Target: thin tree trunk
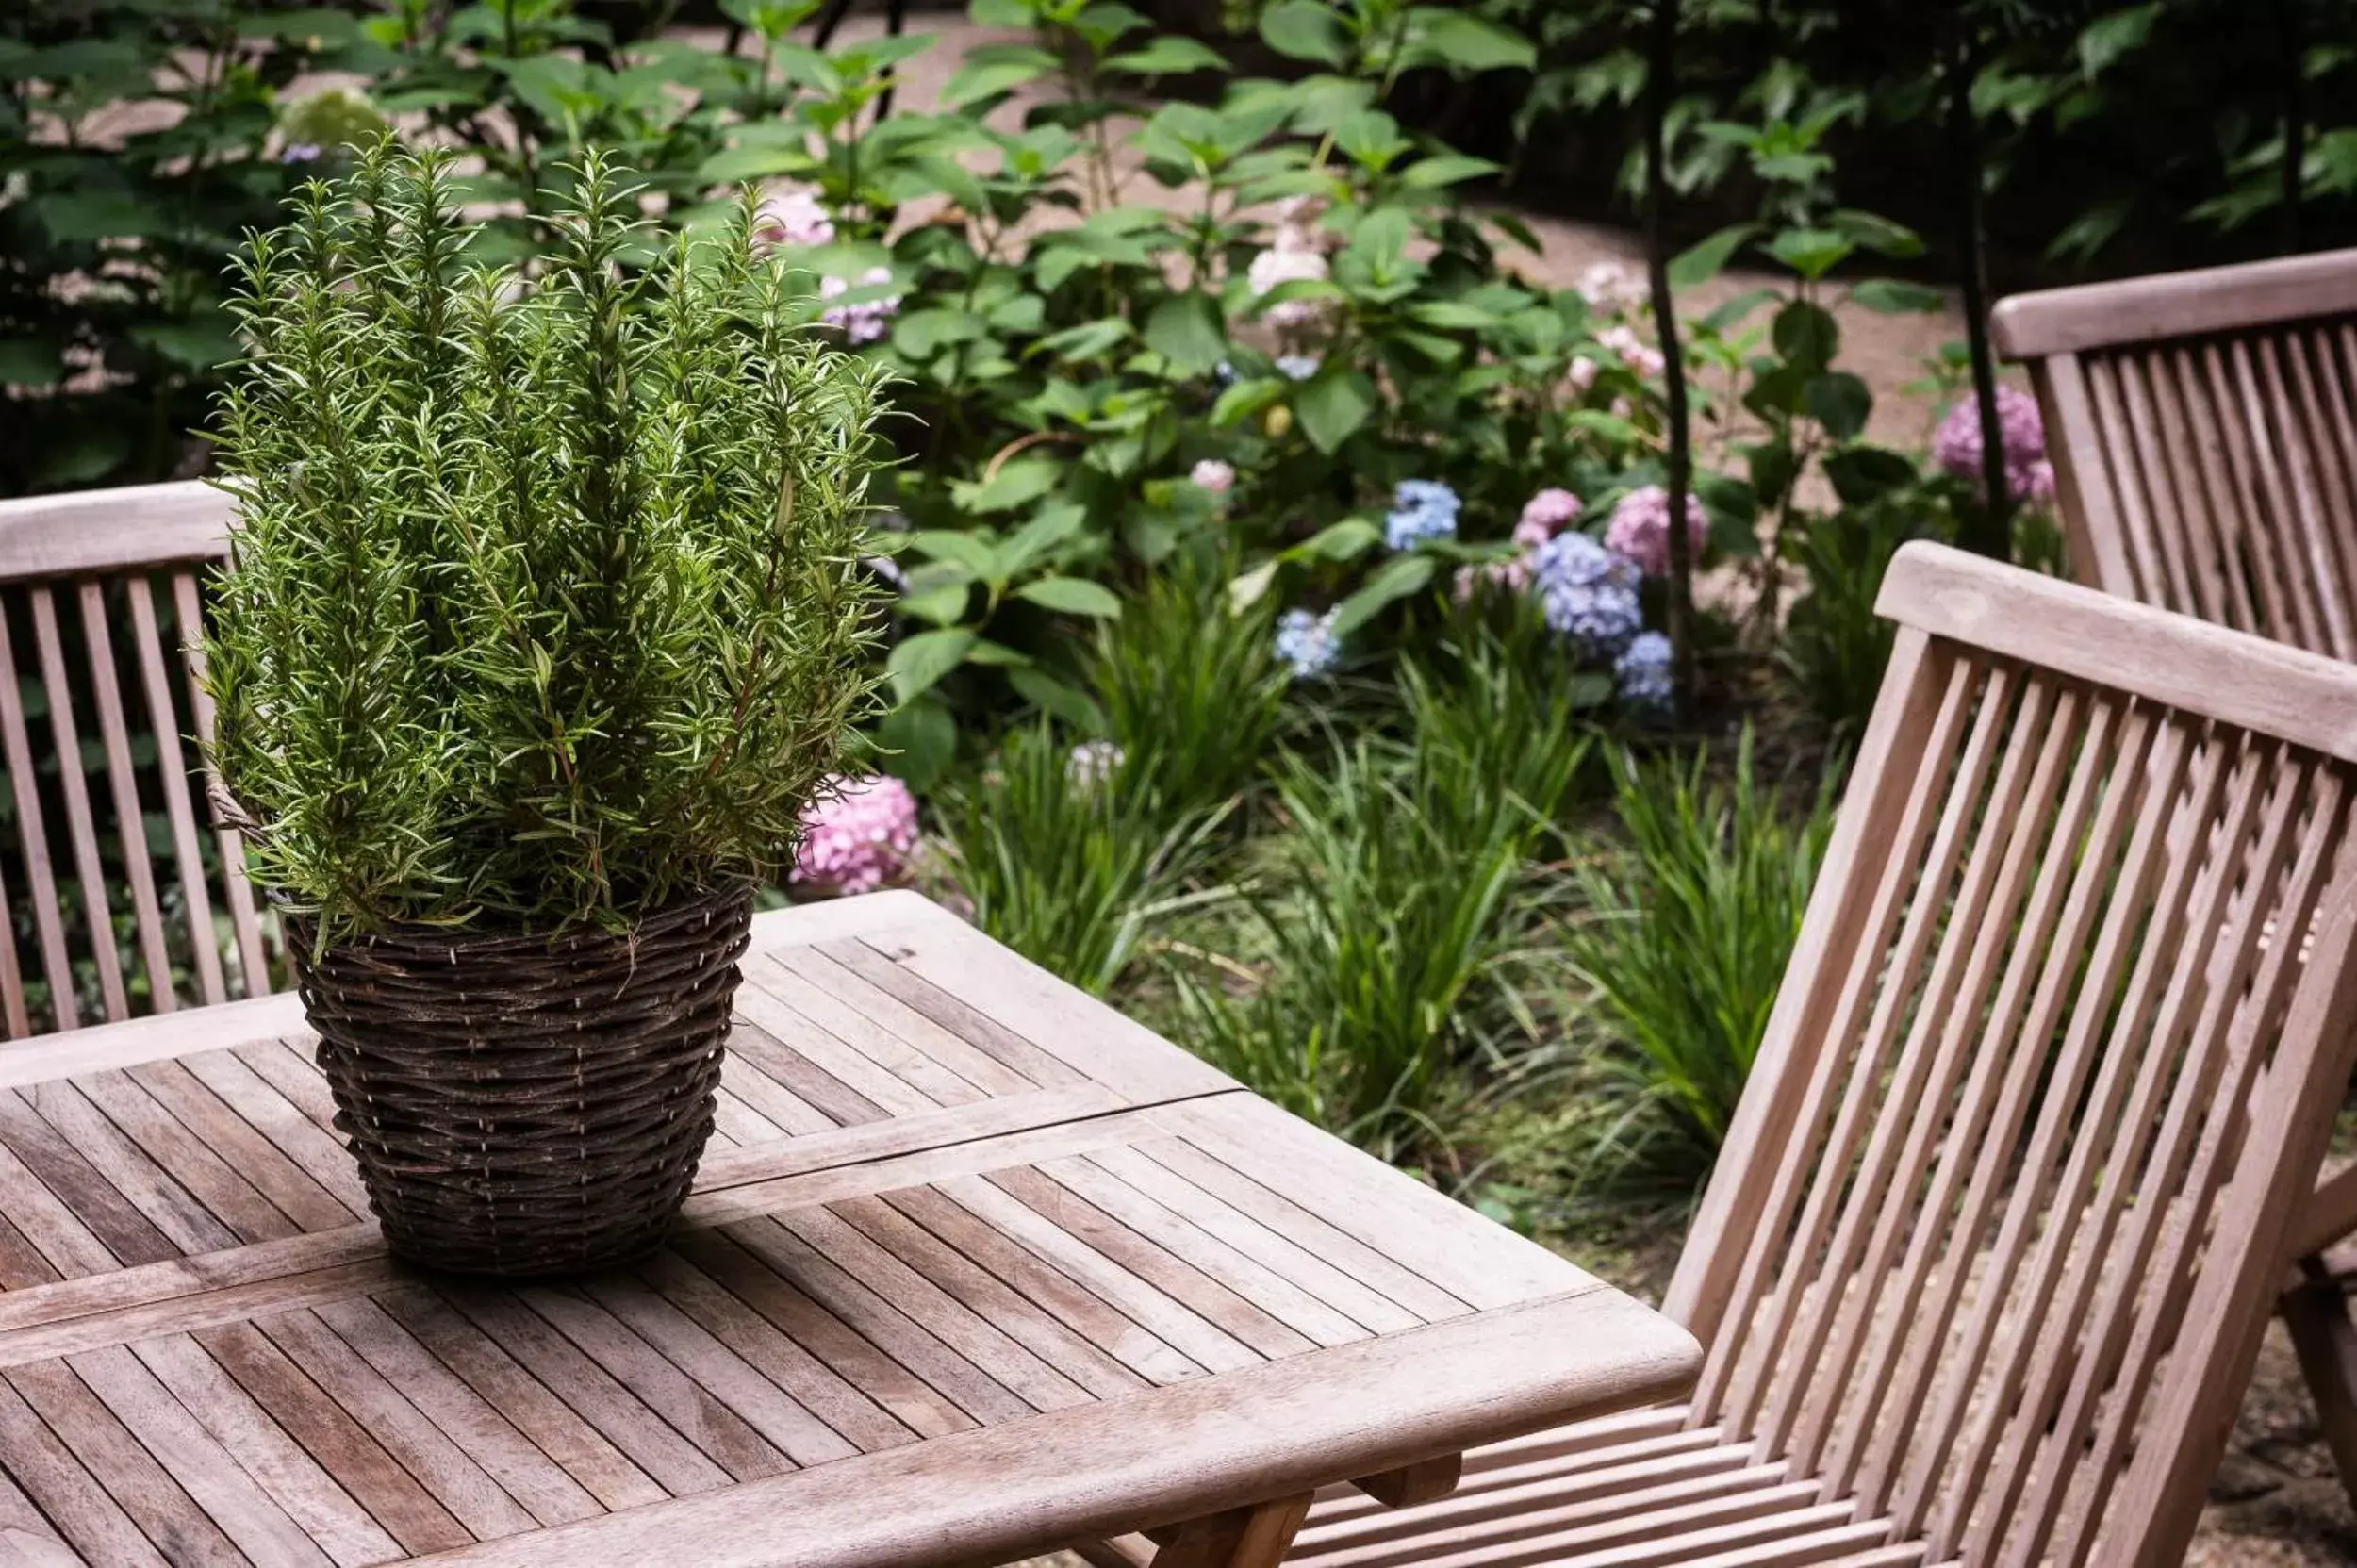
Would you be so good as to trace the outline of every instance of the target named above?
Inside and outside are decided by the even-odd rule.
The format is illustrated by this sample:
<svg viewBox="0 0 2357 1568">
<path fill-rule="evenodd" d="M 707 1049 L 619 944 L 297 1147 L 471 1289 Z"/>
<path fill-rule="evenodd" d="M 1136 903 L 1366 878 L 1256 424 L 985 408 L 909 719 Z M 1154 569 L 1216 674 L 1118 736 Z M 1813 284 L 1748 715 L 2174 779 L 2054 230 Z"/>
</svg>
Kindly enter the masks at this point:
<svg viewBox="0 0 2357 1568">
<path fill-rule="evenodd" d="M 2285 254 L 2298 254 L 2303 249 L 2302 218 L 2305 147 L 2308 122 L 2304 80 L 2304 54 L 2297 0 L 2276 0 L 2275 8 L 2283 91 L 2283 156 L 2282 168 L 2283 247 Z"/>
<path fill-rule="evenodd" d="M 1654 0 L 1645 105 L 1646 131 L 1646 196 L 1645 233 L 1651 298 L 1663 362 L 1666 395 L 1669 586 L 1667 618 L 1676 700 L 1682 711 L 1691 702 L 1695 688 L 1691 592 L 1692 551 L 1686 517 L 1692 485 L 1689 396 L 1668 267 L 1666 120 L 1675 93 L 1674 67 L 1680 0 Z"/>
<path fill-rule="evenodd" d="M 1983 214 L 1983 181 L 1977 120 L 1970 98 L 1975 64 L 1969 23 L 1960 17 L 1953 21 L 1948 64 L 1948 138 L 1957 215 L 1963 305 L 1982 440 L 1984 503 L 1981 516 L 1961 531 L 1958 543 L 1963 548 L 2001 560 L 2009 557 L 2012 500 L 2008 492 L 2002 424 L 1997 404 L 1997 379 L 1987 318 L 1986 257 Z"/>
</svg>

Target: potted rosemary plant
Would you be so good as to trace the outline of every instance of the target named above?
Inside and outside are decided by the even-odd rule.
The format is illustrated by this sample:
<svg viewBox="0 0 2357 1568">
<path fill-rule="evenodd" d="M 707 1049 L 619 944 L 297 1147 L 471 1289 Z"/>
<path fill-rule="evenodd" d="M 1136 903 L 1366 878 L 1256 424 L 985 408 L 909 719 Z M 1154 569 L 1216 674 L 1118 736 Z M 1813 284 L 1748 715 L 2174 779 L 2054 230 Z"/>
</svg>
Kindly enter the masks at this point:
<svg viewBox="0 0 2357 1568">
<path fill-rule="evenodd" d="M 661 248 L 642 230 L 635 190 L 599 156 L 585 159 L 555 218 L 563 240 L 534 275 L 474 264 L 449 160 L 385 141 L 293 201 L 288 226 L 252 240 L 239 266 L 246 359 L 220 404 L 222 468 L 238 513 L 204 648 L 218 718 L 208 755 L 223 804 L 246 834 L 249 872 L 278 900 L 345 1133 L 393 1249 L 428 1265 L 504 1276 L 561 1272 L 638 1253 L 656 1244 L 684 1198 L 707 1135 L 755 882 L 792 861 L 803 811 L 870 705 L 870 602 L 859 548 L 878 375 L 802 330 L 815 310 L 754 247 L 750 206 L 723 232 Z"/>
</svg>

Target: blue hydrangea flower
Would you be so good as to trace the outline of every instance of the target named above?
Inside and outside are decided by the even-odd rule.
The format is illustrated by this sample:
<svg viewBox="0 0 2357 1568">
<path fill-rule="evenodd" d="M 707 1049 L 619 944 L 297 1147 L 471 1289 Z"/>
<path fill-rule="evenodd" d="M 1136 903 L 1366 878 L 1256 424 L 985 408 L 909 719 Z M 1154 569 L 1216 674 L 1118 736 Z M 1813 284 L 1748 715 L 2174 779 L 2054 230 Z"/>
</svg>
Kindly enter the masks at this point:
<svg viewBox="0 0 2357 1568">
<path fill-rule="evenodd" d="M 1224 389 L 1233 385 L 1237 378 L 1237 373 L 1231 362 L 1223 358 L 1215 364 L 1212 373 L 1215 385 Z"/>
<path fill-rule="evenodd" d="M 1305 381 L 1316 373 L 1322 364 L 1319 356 L 1290 355 L 1277 356 L 1274 362 L 1276 368 L 1282 375 L 1295 382 Z"/>
<path fill-rule="evenodd" d="M 1673 651 L 1671 641 L 1659 632 L 1645 632 L 1635 637 L 1617 658 L 1614 668 L 1620 700 L 1628 708 L 1654 715 L 1667 714 L 1673 705 Z"/>
<path fill-rule="evenodd" d="M 1558 535 L 1539 549 L 1533 567 L 1533 586 L 1548 625 L 1573 643 L 1584 656 L 1617 656 L 1642 629 L 1640 568 L 1590 536 L 1574 531 Z"/>
<path fill-rule="evenodd" d="M 1405 550 L 1423 540 L 1455 537 L 1461 501 L 1455 491 L 1443 483 L 1419 480 L 1401 481 L 1395 488 L 1393 509 L 1386 516 L 1385 541 L 1393 551 Z"/>
<path fill-rule="evenodd" d="M 1290 667 L 1296 680 L 1330 671 L 1340 655 L 1340 641 L 1334 631 L 1335 611 L 1330 609 L 1322 616 L 1306 609 L 1296 608 L 1286 612 L 1278 620 L 1275 642 L 1276 655 Z"/>
</svg>

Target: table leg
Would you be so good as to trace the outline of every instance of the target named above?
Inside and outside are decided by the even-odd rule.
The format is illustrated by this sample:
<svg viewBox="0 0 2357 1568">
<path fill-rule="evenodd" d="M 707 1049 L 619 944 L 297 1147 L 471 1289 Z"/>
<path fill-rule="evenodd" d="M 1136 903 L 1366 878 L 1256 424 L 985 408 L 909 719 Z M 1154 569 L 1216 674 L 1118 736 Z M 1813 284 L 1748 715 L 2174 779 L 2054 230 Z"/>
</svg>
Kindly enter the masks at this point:
<svg viewBox="0 0 2357 1568">
<path fill-rule="evenodd" d="M 1251 1508 L 1235 1510 L 1185 1524 L 1170 1534 L 1152 1559 L 1152 1568 L 1277 1568 L 1309 1514 L 1312 1495 L 1305 1494 Z"/>
</svg>

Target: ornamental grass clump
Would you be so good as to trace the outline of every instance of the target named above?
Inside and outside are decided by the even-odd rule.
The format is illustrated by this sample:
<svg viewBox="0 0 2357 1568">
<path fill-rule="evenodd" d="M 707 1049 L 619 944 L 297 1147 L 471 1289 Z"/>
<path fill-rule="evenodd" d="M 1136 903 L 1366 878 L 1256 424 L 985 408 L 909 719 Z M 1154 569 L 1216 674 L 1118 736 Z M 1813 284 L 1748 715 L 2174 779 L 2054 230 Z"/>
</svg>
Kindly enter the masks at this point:
<svg viewBox="0 0 2357 1568">
<path fill-rule="evenodd" d="M 818 311 L 759 243 L 752 202 L 714 234 L 656 246 L 639 221 L 636 189 L 600 155 L 586 156 L 553 220 L 560 239 L 531 272 L 475 264 L 450 160 L 385 140 L 340 179 L 305 188 L 285 228 L 253 238 L 239 268 L 246 362 L 220 404 L 222 465 L 239 514 L 206 649 L 218 721 L 210 757 L 248 825 L 249 872 L 329 933 L 423 926 L 491 930 L 620 929 L 681 894 L 772 875 L 793 863 L 807 804 L 843 767 L 854 724 L 869 710 L 872 616 L 860 546 L 881 371 L 820 345 L 806 329 Z"/>
</svg>

